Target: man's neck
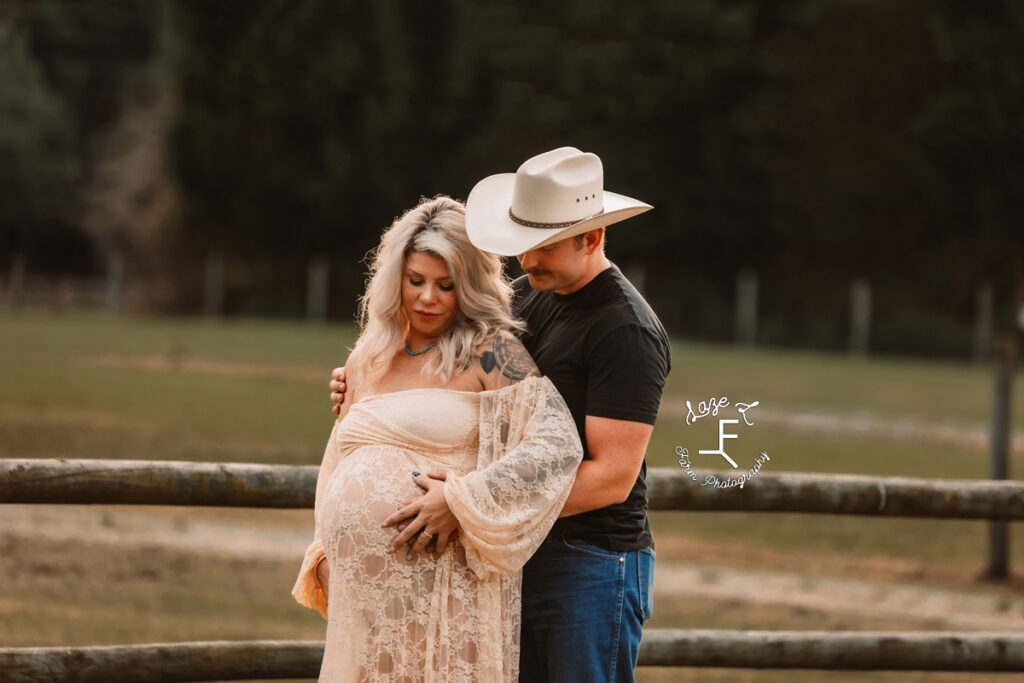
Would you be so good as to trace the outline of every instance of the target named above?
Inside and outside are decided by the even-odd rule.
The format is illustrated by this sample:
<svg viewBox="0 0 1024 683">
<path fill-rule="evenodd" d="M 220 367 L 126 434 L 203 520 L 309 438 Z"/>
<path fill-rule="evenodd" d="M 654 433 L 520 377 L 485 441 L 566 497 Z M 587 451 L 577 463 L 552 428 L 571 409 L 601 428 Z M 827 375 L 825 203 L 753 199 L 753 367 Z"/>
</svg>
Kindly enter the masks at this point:
<svg viewBox="0 0 1024 683">
<path fill-rule="evenodd" d="M 597 275 L 609 268 L 612 264 L 602 250 L 588 259 L 587 265 L 582 276 L 565 289 L 555 290 L 556 294 L 570 294 L 581 289 L 592 281 Z"/>
</svg>

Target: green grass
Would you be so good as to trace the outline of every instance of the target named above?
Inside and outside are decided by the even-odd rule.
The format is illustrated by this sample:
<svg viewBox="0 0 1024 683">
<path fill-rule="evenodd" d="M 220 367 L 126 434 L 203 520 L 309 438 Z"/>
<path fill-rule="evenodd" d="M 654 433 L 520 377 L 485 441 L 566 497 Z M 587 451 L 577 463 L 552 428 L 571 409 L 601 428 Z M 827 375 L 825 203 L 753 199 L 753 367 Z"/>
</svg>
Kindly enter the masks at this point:
<svg viewBox="0 0 1024 683">
<path fill-rule="evenodd" d="M 24 436 L 33 423 L 83 439 L 95 457 L 122 457 L 210 459 L 204 450 L 210 443 L 231 459 L 266 461 L 273 453 L 287 462 L 319 458 L 319 445 L 329 427 L 325 386 L 330 368 L 342 363 L 355 336 L 350 325 L 315 326 L 292 322 L 244 321 L 218 323 L 184 319 L 113 319 L 96 316 L 11 316 L 0 316 L 0 404 L 7 433 L 0 446 L 18 445 L 19 455 L 58 456 L 56 445 L 40 446 Z M 862 360 L 806 352 L 754 351 L 675 343 L 672 369 L 665 395 L 666 408 L 652 439 L 649 461 L 662 465 L 675 462 L 674 447 L 681 444 L 713 445 L 715 424 L 710 419 L 686 428 L 682 401 L 696 402 L 711 396 L 729 396 L 732 401 L 760 401 L 762 408 L 822 411 L 987 426 L 991 400 L 991 370 L 964 364 L 883 359 Z M 758 425 L 742 443 L 773 454 L 772 469 L 934 476 L 982 476 L 984 470 L 960 462 L 963 454 L 930 444 L 898 441 L 898 457 L 887 448 L 894 440 L 875 441 L 821 437 Z M 1024 422 L 1024 400 L 1014 401 L 1014 422 Z M 258 444 L 260 452 L 249 458 L 241 444 Z M 64 457 L 90 457 L 87 450 L 75 450 Z M 757 408 L 749 414 L 757 422 Z"/>
<path fill-rule="evenodd" d="M 931 361 L 890 358 L 858 358 L 805 351 L 749 350 L 675 342 L 673 346 L 673 367 L 666 394 L 690 399 L 694 403 L 712 396 L 727 396 L 734 401 L 761 401 L 761 406 L 921 419 L 948 423 L 989 425 L 994 384 L 990 367 L 951 361 Z M 1015 421 L 1019 426 L 1024 418 L 1019 380 L 1013 408 Z"/>
<path fill-rule="evenodd" d="M 330 368 L 342 363 L 355 335 L 352 326 L 249 320 L 218 323 L 184 319 L 114 319 L 97 316 L 0 316 L 0 452 L 11 457 L 126 458 L 318 463 L 331 422 L 326 385 Z M 647 452 L 650 466 L 677 467 L 676 445 L 687 446 L 697 467 L 724 467 L 718 456 L 696 456 L 697 450 L 717 444 L 717 423 L 709 418 L 687 427 L 682 405 L 713 396 L 728 396 L 734 402 L 759 400 L 761 409 L 805 410 L 985 426 L 991 391 L 990 369 L 966 364 L 885 359 L 857 359 L 813 353 L 739 350 L 676 342 L 664 409 Z M 763 450 L 772 457 L 765 470 L 975 479 L 987 476 L 988 458 L 983 448 L 885 435 L 798 431 L 786 425 L 760 422 L 756 407 L 749 414 L 755 427 L 734 426 L 741 436 L 728 449 L 743 465 Z M 937 548 L 961 539 L 973 555 L 979 523 L 933 522 L 792 516 L 793 524 L 780 515 L 686 515 L 687 523 L 672 523 L 685 515 L 672 513 L 658 523 L 665 534 L 678 525 L 691 534 L 842 551 L 868 549 L 933 559 L 941 550 L 915 550 L 903 528 L 932 524 L 954 526 L 930 543 Z M 1014 402 L 1015 422 L 1024 422 L 1024 400 Z M 1013 471 L 1024 471 L 1024 454 L 1013 460 Z"/>
<path fill-rule="evenodd" d="M 354 338 L 353 326 L 246 320 L 217 323 L 188 319 L 108 318 L 99 316 L 0 314 L 0 453 L 3 457 L 128 458 L 318 464 L 331 423 L 326 385 L 330 368 L 343 363 Z M 192 557 L 171 551 L 129 552 L 112 562 L 84 546 L 65 548 L 17 544 L 4 548 L 7 561 L 0 563 L 0 622 L 18 626 L 0 626 L 0 645 L 71 644 L 246 638 L 319 638 L 324 627 L 318 616 L 293 604 L 288 593 L 296 568 L 289 564 Z M 760 401 L 762 409 L 858 415 L 987 428 L 991 417 L 992 369 L 963 363 L 849 357 L 805 352 L 737 349 L 676 342 L 664 409 L 647 452 L 650 466 L 677 467 L 674 447 L 710 448 L 717 442 L 717 424 L 710 419 L 685 425 L 683 403 L 724 395 L 734 401 Z M 986 544 L 986 523 L 807 515 L 660 512 L 651 515 L 657 539 L 670 549 L 673 539 L 754 553 L 848 558 L 852 562 L 881 558 L 970 577 L 982 569 Z M 763 449 L 772 457 L 765 470 L 975 479 L 986 477 L 989 457 L 984 447 L 876 432 L 863 434 L 811 432 L 759 419 L 756 408 L 749 413 L 754 422 L 728 450 L 747 462 Z M 817 628 L 822 624 L 848 628 L 906 627 L 891 620 L 838 621 L 832 616 L 700 601 L 659 607 L 652 627 Z M 670 670 L 650 669 L 639 680 L 832 681 L 863 680 L 863 674 Z M 871 674 L 877 680 L 966 681 L 958 675 Z M 1024 533 L 1014 524 L 1013 566 L 1024 564 Z M 1024 403 L 1019 375 L 1013 422 L 1024 424 Z M 660 550 L 659 561 L 702 564 L 707 557 L 668 556 Z M 694 466 L 722 468 L 712 455 Z M 1024 471 L 1021 454 L 1013 460 L 1013 472 Z"/>
<path fill-rule="evenodd" d="M 354 339 L 354 328 L 350 325 L 308 325 L 292 321 L 254 320 L 222 322 L 191 318 L 118 318 L 89 314 L 38 314 L 2 314 L 3 333 L 0 348 L 39 352 L 51 357 L 67 354 L 74 356 L 114 353 L 133 354 L 159 354 L 182 353 L 207 358 L 236 361 L 308 362 L 329 362 L 342 359 L 347 355 L 346 349 Z"/>
<path fill-rule="evenodd" d="M 331 423 L 326 387 L 330 368 L 343 363 L 355 334 L 351 326 L 305 326 L 300 324 L 253 321 L 225 324 L 178 320 L 109 320 L 100 317 L 0 317 L 0 418 L 0 448 L 10 456 L 135 458 L 317 463 Z M 151 369 L 135 367 L 131 363 L 148 362 Z"/>
<path fill-rule="evenodd" d="M 989 455 L 983 448 L 971 448 L 958 445 L 873 435 L 802 432 L 773 425 L 756 425 L 740 433 L 740 438 L 727 445 L 727 451 L 740 465 L 741 470 L 749 467 L 758 453 L 765 451 L 771 458 L 763 467 L 762 472 L 792 471 L 934 478 L 975 479 L 988 477 Z M 688 448 L 695 467 L 726 470 L 730 467 L 717 455 L 694 456 L 698 450 L 717 447 L 717 423 L 706 423 L 688 427 L 681 421 L 662 418 L 656 427 L 647 451 L 648 466 L 679 467 L 676 445 L 683 445 Z M 1024 454 L 1017 453 L 1013 459 L 1013 471 L 1020 472 L 1024 466 Z"/>
</svg>

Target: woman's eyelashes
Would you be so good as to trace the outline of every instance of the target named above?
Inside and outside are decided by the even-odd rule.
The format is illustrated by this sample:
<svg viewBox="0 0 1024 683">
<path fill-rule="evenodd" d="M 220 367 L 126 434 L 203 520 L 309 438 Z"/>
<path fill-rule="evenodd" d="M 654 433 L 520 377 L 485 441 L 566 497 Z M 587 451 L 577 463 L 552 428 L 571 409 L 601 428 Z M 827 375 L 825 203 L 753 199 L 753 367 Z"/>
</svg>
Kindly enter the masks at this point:
<svg viewBox="0 0 1024 683">
<path fill-rule="evenodd" d="M 438 284 L 438 288 L 444 291 L 448 292 L 454 290 L 454 284 Z M 422 286 L 425 283 L 421 280 L 416 280 L 409 278 L 409 284 L 416 287 Z"/>
</svg>

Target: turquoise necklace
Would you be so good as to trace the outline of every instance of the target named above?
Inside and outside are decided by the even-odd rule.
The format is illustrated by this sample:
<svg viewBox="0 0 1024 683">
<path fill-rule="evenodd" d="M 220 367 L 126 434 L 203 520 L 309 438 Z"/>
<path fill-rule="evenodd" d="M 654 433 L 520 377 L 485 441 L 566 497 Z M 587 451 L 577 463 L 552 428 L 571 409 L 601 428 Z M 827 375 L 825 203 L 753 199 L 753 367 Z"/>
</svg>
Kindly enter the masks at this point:
<svg viewBox="0 0 1024 683">
<path fill-rule="evenodd" d="M 406 339 L 405 346 L 405 350 L 408 355 L 413 356 L 417 356 L 427 352 L 432 348 L 438 343 L 436 340 L 427 346 L 423 349 L 419 351 L 415 351 L 411 350 L 408 344 L 408 342 Z"/>
</svg>

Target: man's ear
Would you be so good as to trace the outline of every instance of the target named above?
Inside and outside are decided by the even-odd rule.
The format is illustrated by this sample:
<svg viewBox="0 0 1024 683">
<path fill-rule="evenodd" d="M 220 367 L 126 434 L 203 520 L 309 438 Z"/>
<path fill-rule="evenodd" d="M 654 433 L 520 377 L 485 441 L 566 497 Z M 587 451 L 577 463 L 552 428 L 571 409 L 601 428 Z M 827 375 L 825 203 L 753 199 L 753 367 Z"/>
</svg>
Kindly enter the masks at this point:
<svg viewBox="0 0 1024 683">
<path fill-rule="evenodd" d="M 584 242 L 583 246 L 586 254 L 591 255 L 602 246 L 605 228 L 602 227 L 583 233 L 584 238 Z"/>
</svg>

